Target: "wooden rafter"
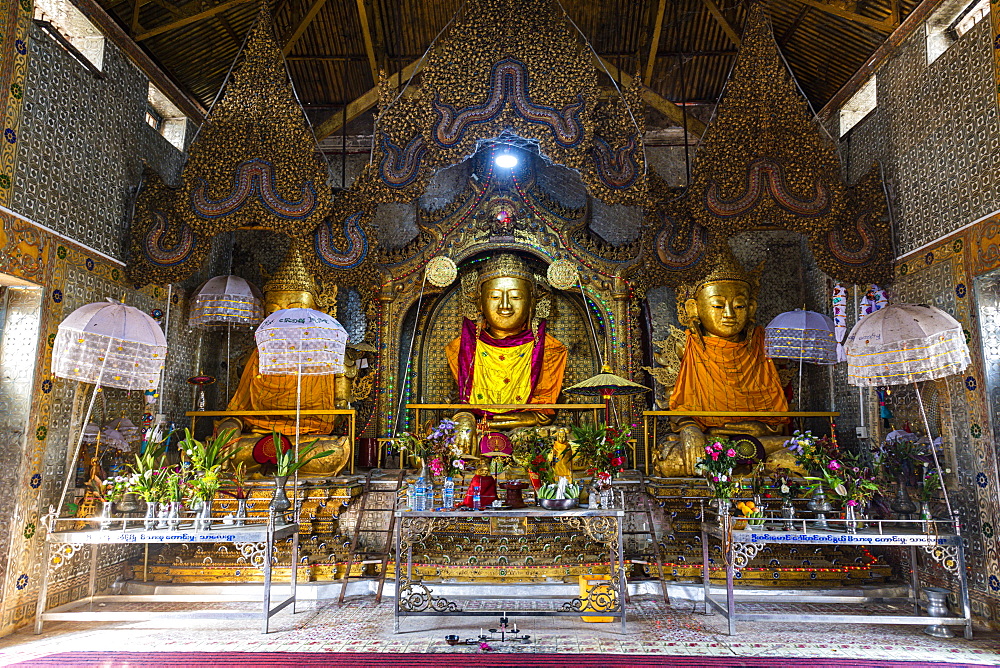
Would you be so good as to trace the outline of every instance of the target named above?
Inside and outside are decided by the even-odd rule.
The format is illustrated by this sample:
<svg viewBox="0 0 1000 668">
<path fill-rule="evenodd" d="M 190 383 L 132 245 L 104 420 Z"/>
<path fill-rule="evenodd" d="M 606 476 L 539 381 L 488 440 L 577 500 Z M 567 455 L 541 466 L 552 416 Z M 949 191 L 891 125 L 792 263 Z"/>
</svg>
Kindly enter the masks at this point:
<svg viewBox="0 0 1000 668">
<path fill-rule="evenodd" d="M 803 6 L 798 13 L 793 21 L 777 40 L 778 47 L 783 47 L 792 37 L 806 16 L 812 9 L 808 6 Z"/>
<path fill-rule="evenodd" d="M 351 102 L 347 105 L 346 122 L 350 122 L 376 105 L 378 101 L 378 86 L 376 85 L 361 96 Z M 345 113 L 337 111 L 316 127 L 316 138 L 321 141 L 325 138 L 341 130 L 345 122 Z M 394 88 L 398 88 L 402 81 L 408 79 L 419 71 L 423 60 L 419 59 L 405 66 L 402 71 L 389 76 L 388 84 Z"/>
<path fill-rule="evenodd" d="M 306 13 L 295 27 L 282 48 L 282 53 L 287 56 L 291 51 L 294 46 L 308 28 L 325 5 L 327 0 L 314 0 Z"/>
<path fill-rule="evenodd" d="M 209 9 L 148 30 L 136 36 L 135 40 L 140 41 L 186 26 L 221 13 L 235 6 L 253 0 L 229 0 Z"/>
<path fill-rule="evenodd" d="M 703 135 L 707 126 L 699 120 L 684 112 L 681 107 L 659 95 L 647 87 L 643 86 L 641 92 L 641 96 L 646 103 L 680 125 L 686 124 L 688 132 L 699 136 Z M 612 79 L 619 81 L 622 86 L 628 86 L 632 84 L 634 78 L 620 70 L 608 61 L 598 56 L 594 56 L 595 64 L 599 70 L 606 70 Z"/>
<path fill-rule="evenodd" d="M 892 17 L 885 20 L 876 19 L 835 7 L 820 0 L 792 0 L 792 1 L 812 7 L 837 17 L 867 26 L 881 32 L 890 33 L 898 26 L 898 22 L 894 22 Z"/>
<path fill-rule="evenodd" d="M 740 36 L 723 14 L 719 8 L 713 0 L 701 0 L 731 41 L 738 47 L 741 47 L 742 43 Z"/>
<path fill-rule="evenodd" d="M 657 14 L 654 25 L 653 34 L 650 43 L 650 48 L 644 75 L 644 81 L 647 86 L 651 84 L 653 71 L 657 55 L 662 29 L 663 20 L 666 4 L 666 0 L 659 0 Z"/>
<path fill-rule="evenodd" d="M 360 24 L 367 57 L 372 75 L 373 81 L 377 84 L 380 78 L 380 64 L 375 51 L 375 45 L 372 36 L 368 9 L 366 0 L 356 0 Z"/>
<path fill-rule="evenodd" d="M 138 33 L 141 28 L 139 21 L 139 12 L 144 0 L 132 0 L 132 10 L 130 26 L 130 34 L 134 36 Z"/>
</svg>

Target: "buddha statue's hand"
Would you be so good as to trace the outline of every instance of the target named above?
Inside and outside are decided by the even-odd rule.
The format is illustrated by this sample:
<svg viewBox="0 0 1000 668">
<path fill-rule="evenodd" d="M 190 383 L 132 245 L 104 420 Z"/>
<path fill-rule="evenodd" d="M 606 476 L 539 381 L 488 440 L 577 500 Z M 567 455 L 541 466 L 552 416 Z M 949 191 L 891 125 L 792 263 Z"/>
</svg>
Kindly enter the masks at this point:
<svg viewBox="0 0 1000 668">
<path fill-rule="evenodd" d="M 718 436 L 733 436 L 748 435 L 756 437 L 775 435 L 781 430 L 780 425 L 769 425 L 759 421 L 753 420 L 746 420 L 727 423 L 722 427 L 714 427 L 709 430 L 710 434 Z"/>
<path fill-rule="evenodd" d="M 504 430 L 525 427 L 535 427 L 546 426 L 552 422 L 553 416 L 546 414 L 528 411 L 523 412 L 507 413 L 490 417 L 488 421 L 488 429 L 502 429 Z"/>
</svg>

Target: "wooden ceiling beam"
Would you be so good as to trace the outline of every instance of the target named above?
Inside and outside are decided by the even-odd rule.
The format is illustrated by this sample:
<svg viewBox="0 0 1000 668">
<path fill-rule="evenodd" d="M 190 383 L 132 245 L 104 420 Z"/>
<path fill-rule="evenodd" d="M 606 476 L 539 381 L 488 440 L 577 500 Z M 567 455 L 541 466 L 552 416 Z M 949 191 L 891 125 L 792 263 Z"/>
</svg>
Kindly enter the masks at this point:
<svg viewBox="0 0 1000 668">
<path fill-rule="evenodd" d="M 733 44 L 739 48 L 742 44 L 741 37 L 722 13 L 714 0 L 701 0 L 711 14 Z"/>
<path fill-rule="evenodd" d="M 666 0 L 659 0 L 656 19 L 655 20 L 653 34 L 650 43 L 650 48 L 645 70 L 644 75 L 644 81 L 648 86 L 652 81 L 652 76 L 660 41 L 663 20 L 666 4 Z"/>
<path fill-rule="evenodd" d="M 790 0 L 793 2 L 806 5 L 837 17 L 863 25 L 885 33 L 890 33 L 899 25 L 894 23 L 891 17 L 885 20 L 876 19 L 838 8 L 834 6 L 818 0 Z"/>
<path fill-rule="evenodd" d="M 327 0 L 314 0 L 306 13 L 295 27 L 282 48 L 283 55 L 287 56 L 300 38 L 308 28 L 325 5 Z"/>
<path fill-rule="evenodd" d="M 191 24 L 216 15 L 243 3 L 252 1 L 254 0 L 229 0 L 209 9 L 157 27 L 152 28 L 134 37 L 136 41 L 141 41 Z"/>
<path fill-rule="evenodd" d="M 356 4 L 366 53 L 368 59 L 373 81 L 377 85 L 380 79 L 380 70 L 381 64 L 376 56 L 374 43 L 370 26 L 369 13 L 366 0 L 356 0 Z"/>
<path fill-rule="evenodd" d="M 898 46 L 913 33 L 923 30 L 923 22 L 944 0 L 924 0 L 909 13 L 901 23 L 866 61 L 864 65 L 850 78 L 824 106 L 817 115 L 825 121 L 847 101 L 895 51 Z"/>
<path fill-rule="evenodd" d="M 378 102 L 378 86 L 377 85 L 347 105 L 346 123 L 348 123 L 374 107 Z M 341 112 L 335 112 L 315 128 L 317 139 L 321 141 L 327 137 L 341 130 L 345 122 L 345 114 Z M 418 72 L 423 63 L 423 59 L 421 58 L 405 66 L 402 71 L 395 73 L 389 77 L 388 84 L 393 88 L 398 88 L 402 81 L 406 80 Z"/>
<path fill-rule="evenodd" d="M 811 9 L 809 6 L 803 6 L 799 11 L 793 21 L 777 41 L 778 47 L 783 47 L 792 37 L 804 19 Z"/>
<path fill-rule="evenodd" d="M 132 9 L 130 25 L 130 35 L 136 35 L 142 28 L 139 23 L 139 12 L 144 0 L 132 0 Z"/>
<path fill-rule="evenodd" d="M 644 85 L 641 90 L 641 97 L 648 105 L 659 111 L 682 127 L 686 125 L 687 131 L 698 136 L 703 135 L 707 126 L 701 121 L 686 113 L 681 107 L 659 95 Z M 595 65 L 601 70 L 606 71 L 613 80 L 618 80 L 623 87 L 632 85 L 633 77 L 620 70 L 612 64 L 599 56 L 594 56 Z"/>
</svg>

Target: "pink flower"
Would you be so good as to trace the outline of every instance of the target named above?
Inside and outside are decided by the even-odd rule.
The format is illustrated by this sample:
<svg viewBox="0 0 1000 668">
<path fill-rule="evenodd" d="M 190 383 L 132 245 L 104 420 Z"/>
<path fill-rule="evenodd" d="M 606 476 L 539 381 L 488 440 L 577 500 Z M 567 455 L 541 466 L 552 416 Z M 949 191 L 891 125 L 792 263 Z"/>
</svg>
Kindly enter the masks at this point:
<svg viewBox="0 0 1000 668">
<path fill-rule="evenodd" d="M 835 471 L 843 467 L 835 460 L 831 460 L 828 465 L 828 468 L 833 471 Z"/>
<path fill-rule="evenodd" d="M 847 501 L 847 505 L 852 507 L 857 506 L 859 505 L 857 500 L 851 499 Z"/>
<path fill-rule="evenodd" d="M 711 447 L 710 446 L 706 446 L 705 448 L 706 454 L 712 454 L 713 451 Z"/>
<path fill-rule="evenodd" d="M 736 452 L 734 449 L 731 448 L 725 452 L 728 457 L 734 457 L 736 456 Z"/>
<path fill-rule="evenodd" d="M 719 453 L 718 452 L 714 452 L 711 454 L 713 462 L 714 461 L 718 461 L 719 455 Z"/>
<path fill-rule="evenodd" d="M 713 444 L 713 448 L 717 451 L 721 451 L 723 450 L 723 446 L 720 442 L 716 442 Z"/>
</svg>

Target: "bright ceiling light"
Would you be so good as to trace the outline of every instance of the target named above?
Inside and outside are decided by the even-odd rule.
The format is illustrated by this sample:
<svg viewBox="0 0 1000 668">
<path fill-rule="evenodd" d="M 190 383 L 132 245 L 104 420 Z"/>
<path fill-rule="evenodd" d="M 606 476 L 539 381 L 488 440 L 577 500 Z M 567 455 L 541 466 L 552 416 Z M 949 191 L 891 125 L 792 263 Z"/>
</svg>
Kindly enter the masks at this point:
<svg viewBox="0 0 1000 668">
<path fill-rule="evenodd" d="M 517 166 L 518 162 L 517 156 L 507 152 L 503 152 L 496 156 L 494 161 L 495 161 L 496 166 L 506 169 L 511 169 Z"/>
</svg>

